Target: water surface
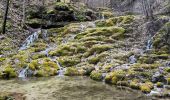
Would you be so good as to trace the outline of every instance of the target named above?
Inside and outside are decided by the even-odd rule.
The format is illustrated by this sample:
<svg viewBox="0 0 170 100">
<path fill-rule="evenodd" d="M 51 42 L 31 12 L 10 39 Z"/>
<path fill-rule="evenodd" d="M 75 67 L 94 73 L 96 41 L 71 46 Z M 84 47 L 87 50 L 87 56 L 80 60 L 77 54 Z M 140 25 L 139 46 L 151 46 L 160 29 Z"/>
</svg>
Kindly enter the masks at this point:
<svg viewBox="0 0 170 100">
<path fill-rule="evenodd" d="M 26 99 L 27 100 L 148 100 L 148 98 L 138 91 L 127 89 L 119 89 L 113 86 L 108 85 L 101 82 L 97 82 L 92 80 L 87 77 L 52 77 L 50 78 L 34 78 L 26 80 L 25 81 L 16 79 L 12 80 L 1 80 L 0 83 L 0 88 L 1 92 L 12 92 L 23 93 Z"/>
</svg>

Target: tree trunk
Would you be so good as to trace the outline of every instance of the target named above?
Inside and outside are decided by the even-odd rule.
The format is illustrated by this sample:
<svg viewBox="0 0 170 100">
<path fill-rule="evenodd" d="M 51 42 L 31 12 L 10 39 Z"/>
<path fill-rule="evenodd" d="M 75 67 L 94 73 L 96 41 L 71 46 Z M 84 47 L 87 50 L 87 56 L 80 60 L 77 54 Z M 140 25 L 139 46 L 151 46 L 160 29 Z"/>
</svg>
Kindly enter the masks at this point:
<svg viewBox="0 0 170 100">
<path fill-rule="evenodd" d="M 2 34 L 5 34 L 6 30 L 6 25 L 8 13 L 9 5 L 9 0 L 6 1 L 6 6 L 3 20 L 2 30 Z"/>
<path fill-rule="evenodd" d="M 23 16 L 22 23 L 23 27 L 25 23 L 25 18 L 26 18 L 25 14 L 26 6 L 26 0 L 23 0 Z"/>
</svg>

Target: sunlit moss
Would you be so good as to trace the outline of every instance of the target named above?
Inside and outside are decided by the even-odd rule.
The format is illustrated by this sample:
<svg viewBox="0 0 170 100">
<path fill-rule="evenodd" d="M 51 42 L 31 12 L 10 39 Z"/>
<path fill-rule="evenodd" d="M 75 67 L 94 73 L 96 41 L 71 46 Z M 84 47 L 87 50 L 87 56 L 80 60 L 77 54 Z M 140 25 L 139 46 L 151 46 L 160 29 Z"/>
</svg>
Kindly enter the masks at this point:
<svg viewBox="0 0 170 100">
<path fill-rule="evenodd" d="M 11 65 L 7 65 L 4 70 L 2 76 L 4 78 L 13 78 L 17 76 L 17 74 L 15 70 Z"/>
<path fill-rule="evenodd" d="M 126 77 L 126 73 L 125 72 L 121 70 L 117 70 L 117 71 L 110 72 L 110 73 L 106 75 L 105 80 L 107 83 L 117 84 L 118 81 L 123 81 Z"/>
<path fill-rule="evenodd" d="M 66 76 L 75 76 L 79 75 L 79 72 L 77 68 L 73 67 L 69 67 L 65 70 L 67 71 L 64 73 Z"/>
<path fill-rule="evenodd" d="M 101 81 L 103 79 L 102 74 L 101 72 L 93 71 L 92 71 L 90 75 L 90 79 L 91 78 L 94 80 Z"/>
</svg>

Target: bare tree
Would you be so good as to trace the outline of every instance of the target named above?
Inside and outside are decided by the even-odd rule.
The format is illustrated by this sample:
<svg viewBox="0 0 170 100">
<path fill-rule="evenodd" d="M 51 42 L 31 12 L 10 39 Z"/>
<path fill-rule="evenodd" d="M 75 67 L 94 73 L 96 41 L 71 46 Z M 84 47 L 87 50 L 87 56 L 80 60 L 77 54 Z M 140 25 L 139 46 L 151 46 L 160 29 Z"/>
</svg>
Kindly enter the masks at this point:
<svg viewBox="0 0 170 100">
<path fill-rule="evenodd" d="M 152 9 L 150 0 L 141 0 L 142 2 L 141 1 L 142 5 L 143 12 L 146 18 L 147 19 L 151 20 L 154 19 L 153 13 L 153 9 Z"/>
<path fill-rule="evenodd" d="M 8 13 L 9 5 L 9 0 L 7 0 L 6 3 L 4 16 L 3 21 L 2 30 L 2 34 L 5 34 L 6 30 L 6 25 Z"/>
</svg>

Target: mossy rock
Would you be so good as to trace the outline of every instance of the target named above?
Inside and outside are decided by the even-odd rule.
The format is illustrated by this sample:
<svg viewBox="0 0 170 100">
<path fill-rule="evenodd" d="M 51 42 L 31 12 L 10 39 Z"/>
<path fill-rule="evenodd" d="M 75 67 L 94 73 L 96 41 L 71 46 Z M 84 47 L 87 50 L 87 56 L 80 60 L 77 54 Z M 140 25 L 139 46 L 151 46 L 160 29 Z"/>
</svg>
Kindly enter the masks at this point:
<svg viewBox="0 0 170 100">
<path fill-rule="evenodd" d="M 141 83 L 140 90 L 144 93 L 150 93 L 152 91 L 150 90 L 154 88 L 154 87 L 153 83 L 149 82 L 147 82 L 142 84 Z"/>
<path fill-rule="evenodd" d="M 170 48 L 170 37 L 169 33 L 170 29 L 170 23 L 168 22 L 159 30 L 161 31 L 157 32 L 153 39 L 153 44 L 154 48 L 159 49 L 163 48 L 162 47 L 167 45 L 169 50 L 170 50 L 169 46 Z"/>
<path fill-rule="evenodd" d="M 65 67 L 69 67 L 77 65 L 79 62 L 80 64 L 80 58 L 77 56 L 74 57 L 70 56 L 63 56 L 65 57 L 60 57 L 58 60 L 61 65 Z"/>
<path fill-rule="evenodd" d="M 117 71 L 110 72 L 110 73 L 106 75 L 105 80 L 105 82 L 109 83 L 114 84 L 116 85 L 118 81 L 122 81 L 126 79 L 126 73 L 122 70 L 115 70 Z"/>
<path fill-rule="evenodd" d="M 129 86 L 129 82 L 127 81 L 119 81 L 115 84 L 119 86 L 124 86 L 128 87 Z"/>
<path fill-rule="evenodd" d="M 42 70 L 38 70 L 35 74 L 36 77 L 46 77 L 48 75 Z"/>
<path fill-rule="evenodd" d="M 80 74 L 77 68 L 73 67 L 68 67 L 65 72 L 64 74 L 67 76 L 75 76 L 80 75 Z"/>
<path fill-rule="evenodd" d="M 167 80 L 167 84 L 170 85 L 170 77 L 169 77 L 165 80 Z"/>
<path fill-rule="evenodd" d="M 139 90 L 140 88 L 140 84 L 139 83 L 135 81 L 131 81 L 130 83 L 130 87 L 133 89 L 135 89 Z"/>
<path fill-rule="evenodd" d="M 63 11 L 69 11 L 69 6 L 65 3 L 61 2 L 57 2 L 55 5 L 54 9 L 56 10 Z"/>
<path fill-rule="evenodd" d="M 165 85 L 161 82 L 157 82 L 156 85 L 158 88 L 163 88 L 163 85 Z"/>
<path fill-rule="evenodd" d="M 106 53 L 102 53 L 93 57 L 90 57 L 88 60 L 89 64 L 96 64 L 101 61 L 102 63 L 102 59 L 103 61 L 105 57 L 109 55 Z"/>
<path fill-rule="evenodd" d="M 113 49 L 112 45 L 106 45 L 108 44 L 103 45 L 98 44 L 94 45 L 93 44 L 92 48 L 87 51 L 84 55 L 86 57 L 87 57 L 94 54 L 94 53 L 99 54 L 103 52 L 111 49 L 112 47 Z"/>
<path fill-rule="evenodd" d="M 101 81 L 103 78 L 102 73 L 97 71 L 92 71 L 90 75 L 90 78 L 94 80 Z"/>
<path fill-rule="evenodd" d="M 10 78 L 14 78 L 18 76 L 17 75 L 16 71 L 11 65 L 7 65 L 3 71 L 2 76 L 2 77 L 6 79 Z"/>
<path fill-rule="evenodd" d="M 119 25 L 123 25 L 132 23 L 134 20 L 134 16 L 130 15 L 126 15 L 128 16 L 122 16 L 110 18 L 106 20 L 100 21 L 96 21 L 96 26 L 99 27 L 105 27 Z"/>
<path fill-rule="evenodd" d="M 78 53 L 82 53 L 86 51 L 86 48 L 83 46 L 81 46 L 83 45 L 78 43 L 78 44 L 71 43 L 69 44 L 61 45 L 57 48 L 58 49 L 50 52 L 49 51 L 49 55 L 54 56 L 70 56 Z"/>
</svg>

